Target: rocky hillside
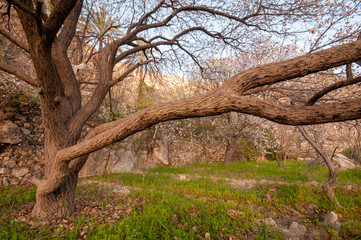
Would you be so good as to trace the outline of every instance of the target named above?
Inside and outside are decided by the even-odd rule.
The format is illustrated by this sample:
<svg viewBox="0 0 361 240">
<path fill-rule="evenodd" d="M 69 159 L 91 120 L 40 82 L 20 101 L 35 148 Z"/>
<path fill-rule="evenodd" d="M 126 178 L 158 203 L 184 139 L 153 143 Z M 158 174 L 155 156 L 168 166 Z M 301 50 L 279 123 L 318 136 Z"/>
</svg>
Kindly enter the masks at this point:
<svg viewBox="0 0 361 240">
<path fill-rule="evenodd" d="M 3 89 L 0 113 L 0 179 L 2 184 L 4 185 L 24 183 L 32 176 L 39 178 L 43 176 L 43 141 L 44 135 L 41 127 L 41 117 L 40 108 L 37 99 L 19 90 L 6 95 L 4 93 L 4 89 Z"/>
</svg>

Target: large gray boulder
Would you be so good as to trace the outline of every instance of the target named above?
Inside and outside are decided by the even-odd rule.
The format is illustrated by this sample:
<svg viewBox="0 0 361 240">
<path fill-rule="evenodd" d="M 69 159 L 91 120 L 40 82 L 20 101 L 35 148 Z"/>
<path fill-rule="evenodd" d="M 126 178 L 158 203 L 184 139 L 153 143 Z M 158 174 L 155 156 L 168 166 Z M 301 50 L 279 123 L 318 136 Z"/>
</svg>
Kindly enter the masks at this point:
<svg viewBox="0 0 361 240">
<path fill-rule="evenodd" d="M 80 177 L 87 177 L 97 175 L 101 175 L 105 172 L 108 173 L 131 172 L 137 168 L 138 160 L 138 156 L 131 150 L 123 149 L 119 149 L 115 151 L 113 150 L 109 153 L 110 149 L 100 149 L 90 155 L 86 163 L 83 168 L 79 173 Z"/>
<path fill-rule="evenodd" d="M 23 137 L 21 129 L 19 126 L 8 120 L 5 120 L 0 122 L 0 143 L 11 144 L 18 144 L 22 142 Z"/>
<path fill-rule="evenodd" d="M 356 167 L 355 163 L 352 160 L 341 154 L 337 153 L 333 158 L 332 160 L 336 168 L 343 169 L 355 169 Z"/>
</svg>

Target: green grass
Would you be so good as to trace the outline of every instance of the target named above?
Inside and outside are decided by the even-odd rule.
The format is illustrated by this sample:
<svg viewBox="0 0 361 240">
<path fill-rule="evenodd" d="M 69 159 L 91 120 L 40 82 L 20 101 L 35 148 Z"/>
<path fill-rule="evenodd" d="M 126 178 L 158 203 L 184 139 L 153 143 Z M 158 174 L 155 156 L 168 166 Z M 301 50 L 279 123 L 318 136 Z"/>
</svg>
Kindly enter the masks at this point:
<svg viewBox="0 0 361 240">
<path fill-rule="evenodd" d="M 0 219 L 0 239 L 78 239 L 86 228 L 86 239 L 204 239 L 208 233 L 212 239 L 283 239 L 282 231 L 264 225 L 261 220 L 270 216 L 284 227 L 289 226 L 288 218 L 294 217 L 295 211 L 299 212 L 298 223 L 306 225 L 310 228 L 320 229 L 324 234 L 318 238 L 361 239 L 361 178 L 360 171 L 352 170 L 339 171 L 339 183 L 335 192 L 342 209 L 329 202 L 319 186 L 313 186 L 308 183 L 316 180 L 320 185 L 327 180 L 327 168 L 323 167 L 308 168 L 304 162 L 288 161 L 284 169 L 279 169 L 276 162 L 234 162 L 227 166 L 221 163 L 203 164 L 195 164 L 179 167 L 161 167 L 148 169 L 144 178 L 142 174 L 126 173 L 105 175 L 104 178 L 95 177 L 91 179 L 106 182 L 107 186 L 99 186 L 95 184 L 87 184 L 78 187 L 77 198 L 91 203 L 95 202 L 99 212 L 86 215 L 81 213 L 72 217 L 73 229 L 61 225 L 55 228 L 40 225 L 36 230 L 21 221 L 16 222 L 12 216 L 35 201 L 35 189 L 1 187 L 0 198 L 0 211 L 5 214 Z M 321 224 L 322 217 L 332 210 L 337 212 L 343 225 L 337 234 L 332 229 Z M 100 216 L 99 213 L 107 212 L 109 204 L 120 208 L 118 221 L 110 224 L 106 221 L 109 216 Z M 238 188 L 231 184 L 230 180 L 255 179 L 258 184 L 249 188 Z M 128 186 L 132 193 L 126 195 L 114 195 L 111 190 L 116 187 L 114 183 Z M 274 201 L 267 199 L 266 193 L 270 193 Z M 179 180 L 180 175 L 186 176 L 184 181 Z M 277 192 L 270 192 L 273 187 Z M 263 184 L 259 184 L 262 179 Z"/>
</svg>

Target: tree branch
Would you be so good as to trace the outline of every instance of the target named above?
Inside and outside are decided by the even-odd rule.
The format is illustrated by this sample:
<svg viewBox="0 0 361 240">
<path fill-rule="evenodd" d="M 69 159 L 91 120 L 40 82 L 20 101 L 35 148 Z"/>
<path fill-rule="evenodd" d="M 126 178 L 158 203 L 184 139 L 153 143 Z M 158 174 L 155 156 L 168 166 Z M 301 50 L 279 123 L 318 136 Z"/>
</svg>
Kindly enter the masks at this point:
<svg viewBox="0 0 361 240">
<path fill-rule="evenodd" d="M 309 106 L 314 104 L 318 100 L 328 93 L 334 90 L 347 86 L 359 83 L 361 82 L 361 77 L 355 77 L 357 78 L 349 79 L 335 83 L 323 89 L 315 94 L 315 95 L 305 104 Z"/>
<path fill-rule="evenodd" d="M 11 42 L 20 48 L 27 52 L 29 52 L 29 50 L 28 45 L 23 42 L 18 40 L 19 39 L 16 39 L 7 32 L 2 29 L 0 29 L 0 34 L 10 41 Z"/>
<path fill-rule="evenodd" d="M 117 56 L 115 60 L 115 64 L 119 62 L 129 56 L 140 51 L 148 49 L 155 48 L 162 45 L 178 45 L 179 47 L 179 43 L 176 43 L 177 39 L 191 32 L 196 31 L 201 31 L 210 36 L 215 37 L 219 35 L 217 34 L 213 34 L 206 30 L 205 28 L 201 27 L 194 27 L 192 28 L 188 28 L 176 35 L 171 39 L 163 38 L 162 36 L 163 41 L 154 42 L 154 43 L 150 42 L 146 44 L 140 45 L 136 45 L 129 43 L 129 44 L 134 46 L 133 48 L 123 52 Z M 184 48 L 181 50 L 185 50 Z"/>
<path fill-rule="evenodd" d="M 340 102 L 336 104 L 326 104 L 310 106 L 283 106 L 256 99 L 252 99 L 236 95 L 232 95 L 226 92 L 218 90 L 210 94 L 195 98 L 157 105 L 157 106 L 145 109 L 125 118 L 110 123 L 104 124 L 94 129 L 84 141 L 76 145 L 59 151 L 57 155 L 57 161 L 69 161 L 73 159 L 84 155 L 102 148 L 108 145 L 121 140 L 126 137 L 160 122 L 185 118 L 200 117 L 213 115 L 217 115 L 233 111 L 258 116 L 282 124 L 298 125 L 311 124 L 316 124 L 330 122 L 343 121 L 349 119 L 356 119 L 361 117 L 361 99 Z M 333 112 L 328 110 L 333 108 Z"/>
<path fill-rule="evenodd" d="M 23 5 L 25 4 L 21 3 L 17 0 L 6 0 L 9 4 L 13 5 L 24 12 L 29 14 L 33 16 L 35 16 L 35 12 L 34 10 L 29 8 Z"/>
<path fill-rule="evenodd" d="M 271 85 L 280 82 L 304 76 L 331 68 L 340 66 L 357 61 L 361 59 L 361 41 L 357 41 L 346 44 L 320 51 L 315 53 L 309 54 L 280 62 L 269 64 L 247 70 L 236 75 L 224 83 L 223 88 L 233 89 L 232 92 L 242 93 L 248 90 L 267 85 Z"/>
<path fill-rule="evenodd" d="M 0 63 L 0 69 L 3 70 L 3 71 L 16 76 L 17 77 L 21 80 L 35 87 L 39 87 L 40 86 L 36 79 L 31 78 L 30 76 L 19 70 L 12 67 L 1 62 Z"/>
<path fill-rule="evenodd" d="M 110 83 L 111 87 L 112 86 L 121 81 L 125 78 L 132 72 L 138 68 L 139 68 L 139 66 L 145 65 L 153 61 L 154 60 L 146 60 L 148 61 L 143 61 L 138 63 L 135 65 L 130 67 L 116 79 L 115 79 L 111 82 Z"/>
<path fill-rule="evenodd" d="M 55 5 L 53 10 L 44 24 L 45 32 L 47 36 L 47 40 L 48 44 L 51 44 L 54 40 L 56 36 L 56 35 L 63 24 L 65 20 L 77 2 L 79 0 L 64 0 L 59 2 Z"/>
<path fill-rule="evenodd" d="M 59 38 L 66 49 L 69 47 L 70 43 L 74 36 L 76 31 L 76 28 L 81 11 L 82 10 L 83 2 L 82 0 L 77 0 L 77 2 L 67 18 L 66 19 L 63 26 L 58 38 Z"/>
</svg>

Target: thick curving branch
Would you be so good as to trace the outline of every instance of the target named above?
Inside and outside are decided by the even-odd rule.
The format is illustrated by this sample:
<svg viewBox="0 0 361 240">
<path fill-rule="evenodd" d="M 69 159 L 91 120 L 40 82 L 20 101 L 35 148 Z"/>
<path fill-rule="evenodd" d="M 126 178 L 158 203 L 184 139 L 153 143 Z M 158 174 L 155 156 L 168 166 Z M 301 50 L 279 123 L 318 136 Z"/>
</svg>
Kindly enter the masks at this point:
<svg viewBox="0 0 361 240">
<path fill-rule="evenodd" d="M 83 4 L 83 0 L 77 0 L 77 1 L 74 7 L 64 22 L 64 24 L 58 38 L 62 43 L 66 49 L 68 48 L 75 34 L 78 21 L 82 8 Z"/>
<path fill-rule="evenodd" d="M 53 11 L 52 11 L 47 19 L 44 24 L 44 27 L 47 38 L 47 43 L 50 44 L 53 42 L 59 30 L 62 26 L 67 17 L 77 2 L 79 0 L 64 0 L 59 2 L 58 2 L 54 7 Z"/>
<path fill-rule="evenodd" d="M 176 102 L 163 104 L 140 111 L 133 115 L 101 126 L 93 130 L 95 137 L 88 138 L 74 146 L 59 151 L 57 155 L 57 161 L 69 161 L 77 157 L 79 157 L 102 148 L 108 145 L 121 140 L 137 132 L 145 129 L 157 123 L 177 119 L 217 115 L 233 111 L 239 112 L 261 117 L 282 124 L 296 125 L 315 124 L 340 121 L 361 118 L 361 99 L 340 102 L 336 104 L 326 104 L 310 106 L 284 106 L 260 100 L 234 95 L 221 91 L 217 91 L 208 95 Z"/>
<path fill-rule="evenodd" d="M 314 53 L 275 63 L 273 63 L 250 69 L 242 72 L 236 75 L 224 83 L 223 87 L 226 88 L 233 89 L 233 92 L 242 93 L 248 90 L 267 85 L 271 85 L 280 82 L 304 76 L 321 71 L 355 62 L 361 59 L 361 41 L 356 41 L 351 43 L 345 44 Z"/>
</svg>

